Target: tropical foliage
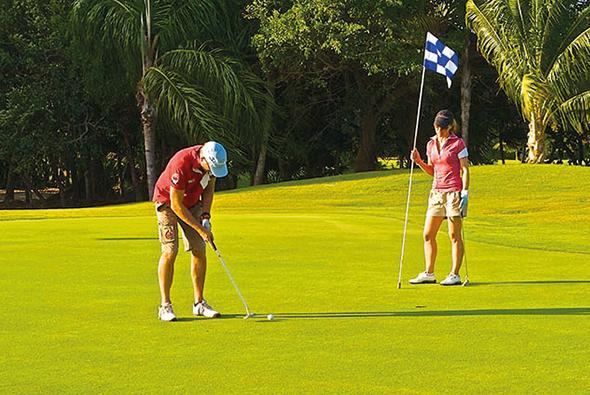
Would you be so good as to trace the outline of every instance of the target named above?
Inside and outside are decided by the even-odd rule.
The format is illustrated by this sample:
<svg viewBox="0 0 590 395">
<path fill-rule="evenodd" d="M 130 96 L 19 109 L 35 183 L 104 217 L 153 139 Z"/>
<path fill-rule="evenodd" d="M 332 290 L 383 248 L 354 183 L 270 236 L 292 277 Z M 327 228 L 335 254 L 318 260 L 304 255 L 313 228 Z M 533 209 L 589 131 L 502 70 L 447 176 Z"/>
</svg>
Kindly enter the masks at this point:
<svg viewBox="0 0 590 395">
<path fill-rule="evenodd" d="M 207 0 L 199 1 L 150 0 L 121 1 L 102 0 L 77 0 L 72 11 L 73 26 L 95 52 L 117 56 L 137 88 L 136 96 L 142 122 L 146 157 L 148 190 L 151 197 L 157 175 L 155 151 L 155 131 L 157 115 L 163 116 L 181 132 L 193 139 L 216 139 L 225 143 L 230 148 L 238 148 L 242 137 L 256 139 L 261 121 L 257 111 L 268 98 L 263 82 L 247 67 L 221 50 L 207 48 L 207 38 L 224 36 L 216 34 L 226 23 L 224 11 L 233 3 Z"/>
<path fill-rule="evenodd" d="M 587 132 L 587 126 L 590 122 L 590 9 L 586 0 L 468 0 L 467 5 L 467 23 L 478 35 L 478 45 L 482 54 L 498 71 L 500 86 L 517 105 L 523 116 L 529 122 L 528 161 L 536 163 L 541 162 L 545 157 L 545 133 L 548 128 L 563 131 L 572 129 L 582 134 Z"/>
<path fill-rule="evenodd" d="M 386 166 L 406 167 L 413 139 L 425 31 L 434 32 L 460 54 L 460 68 L 449 91 L 443 77 L 427 72 L 418 147 L 422 152 L 432 133 L 432 114 L 447 107 L 462 119 L 462 137 L 469 141 L 470 161 L 481 164 L 516 155 L 524 161 L 532 151 L 533 160 L 590 164 L 588 41 L 588 1 L 468 0 L 247 0 L 0 0 L 0 203 L 4 207 L 89 205 L 147 199 L 157 176 L 177 149 L 212 139 L 222 141 L 230 151 L 230 174 L 216 185 L 224 188 L 376 169 Z M 534 130 L 527 153 L 527 132 L 529 123 Z"/>
</svg>

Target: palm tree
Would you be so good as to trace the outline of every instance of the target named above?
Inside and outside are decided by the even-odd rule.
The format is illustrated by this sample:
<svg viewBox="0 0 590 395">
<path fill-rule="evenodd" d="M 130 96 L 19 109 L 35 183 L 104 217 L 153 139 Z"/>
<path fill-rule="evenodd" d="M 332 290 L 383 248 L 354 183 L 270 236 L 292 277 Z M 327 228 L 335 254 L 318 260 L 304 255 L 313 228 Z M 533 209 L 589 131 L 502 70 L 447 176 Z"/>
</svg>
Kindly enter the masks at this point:
<svg viewBox="0 0 590 395">
<path fill-rule="evenodd" d="M 574 129 L 581 134 L 590 122 L 590 9 L 588 0 L 468 0 L 467 6 L 466 24 L 478 35 L 478 46 L 482 54 L 498 71 L 500 86 L 517 105 L 529 125 L 528 144 L 528 162 L 537 164 L 543 160 L 545 151 L 545 130 L 549 127 L 555 130 Z"/>
<path fill-rule="evenodd" d="M 114 56 L 124 65 L 126 73 L 136 86 L 137 105 L 140 111 L 145 150 L 148 191 L 151 200 L 157 175 L 155 151 L 157 117 L 163 118 L 167 125 L 172 125 L 191 139 L 197 139 L 206 136 L 223 142 L 239 151 L 239 141 L 257 141 L 262 117 L 257 112 L 270 99 L 265 85 L 246 65 L 211 44 L 211 37 L 226 37 L 232 21 L 223 20 L 228 15 L 227 8 L 236 6 L 235 2 L 227 1 L 200 0 L 77 0 L 72 11 L 73 28 L 97 52 L 97 56 Z"/>
</svg>

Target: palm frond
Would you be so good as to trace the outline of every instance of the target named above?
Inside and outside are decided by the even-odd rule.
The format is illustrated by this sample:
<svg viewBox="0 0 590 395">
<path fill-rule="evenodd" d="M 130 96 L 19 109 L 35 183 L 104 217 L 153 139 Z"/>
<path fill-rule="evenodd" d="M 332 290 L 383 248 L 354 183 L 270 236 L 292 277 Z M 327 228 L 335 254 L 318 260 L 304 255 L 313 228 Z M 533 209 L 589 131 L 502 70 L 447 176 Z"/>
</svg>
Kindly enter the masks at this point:
<svg viewBox="0 0 590 395">
<path fill-rule="evenodd" d="M 468 0 L 466 11 L 466 20 L 468 27 L 474 31 L 478 38 L 478 48 L 486 60 L 496 68 L 499 74 L 499 83 L 508 96 L 519 106 L 521 105 L 521 80 L 527 69 L 518 45 L 512 41 L 513 34 L 512 30 L 503 27 L 503 20 L 508 12 L 506 5 L 503 1 L 494 1 L 480 5 L 473 0 Z"/>
<path fill-rule="evenodd" d="M 224 118 L 217 108 L 215 101 L 211 99 L 209 93 L 189 83 L 179 74 L 161 67 L 151 67 L 146 73 L 140 84 L 155 103 L 160 113 L 184 130 L 187 134 L 195 139 L 200 139 L 204 136 L 214 136 L 227 129 Z"/>
<path fill-rule="evenodd" d="M 580 3 L 576 0 L 559 0 L 564 2 L 561 17 L 563 20 L 561 24 L 556 24 L 554 33 L 555 39 L 554 49 L 548 57 L 545 68 L 547 75 L 549 75 L 554 67 L 560 56 L 570 47 L 572 43 L 590 27 L 590 7 L 586 4 L 584 9 L 575 17 L 573 5 Z M 570 6 L 566 8 L 566 2 Z"/>
<path fill-rule="evenodd" d="M 264 82 L 240 62 L 218 50 L 206 50 L 204 46 L 194 46 L 171 51 L 160 57 L 159 64 L 186 76 L 190 82 L 205 89 L 211 95 L 216 97 L 221 112 L 230 119 L 239 120 L 240 124 L 247 129 L 254 130 L 259 130 L 262 123 L 262 116 L 261 112 L 268 102 L 272 102 L 272 98 Z M 260 138 L 254 135 L 250 138 Z"/>
<path fill-rule="evenodd" d="M 563 75 L 568 76 L 567 80 L 578 84 L 583 83 L 588 81 L 588 76 L 590 72 L 590 23 L 586 30 L 585 30 L 571 41 L 564 51 L 558 55 L 547 75 L 547 80 L 552 82 L 555 81 L 558 85 L 560 80 L 563 80 Z M 565 97 L 571 93 L 566 90 L 560 90 L 560 94 Z"/>
<path fill-rule="evenodd" d="M 501 53 L 508 50 L 508 49 L 504 42 L 498 29 L 481 7 L 476 4 L 474 0 L 468 0 L 466 8 L 466 25 L 470 28 L 478 35 L 478 46 L 483 56 L 490 62 L 494 59 L 496 54 Z"/>
<path fill-rule="evenodd" d="M 136 53 L 140 50 L 141 36 L 141 18 L 143 7 L 142 1 L 136 0 L 132 1 L 112 0 L 77 0 L 74 4 L 71 14 L 71 21 L 75 31 L 88 41 L 93 41 L 98 37 L 103 46 L 124 53 Z"/>
<path fill-rule="evenodd" d="M 161 47 L 163 51 L 177 48 L 179 44 L 202 38 L 203 31 L 209 28 L 223 23 L 217 10 L 216 1 L 212 0 L 186 1 L 188 0 L 158 0 L 154 6 L 154 29 L 159 41 Z"/>
<path fill-rule="evenodd" d="M 506 25 L 515 28 L 513 29 L 518 35 L 512 38 L 520 43 L 524 54 L 531 62 L 533 58 L 529 52 L 529 48 L 532 43 L 529 36 L 530 32 L 528 28 L 530 25 L 531 20 L 530 16 L 531 12 L 531 7 L 527 0 L 506 0 L 510 13 L 506 13 Z"/>
<path fill-rule="evenodd" d="M 567 8 L 563 0 L 547 0 L 546 5 L 546 10 L 545 23 L 542 30 L 542 36 L 540 50 L 540 57 L 539 66 L 544 75 L 547 75 L 547 71 L 559 53 L 559 50 L 563 40 L 563 32 L 567 30 L 571 24 L 571 19 L 567 12 Z"/>
<path fill-rule="evenodd" d="M 580 134 L 587 133 L 587 129 L 590 122 L 590 90 L 587 90 L 579 94 L 570 98 L 559 106 L 557 115 L 561 121 L 562 124 L 570 126 Z"/>
</svg>

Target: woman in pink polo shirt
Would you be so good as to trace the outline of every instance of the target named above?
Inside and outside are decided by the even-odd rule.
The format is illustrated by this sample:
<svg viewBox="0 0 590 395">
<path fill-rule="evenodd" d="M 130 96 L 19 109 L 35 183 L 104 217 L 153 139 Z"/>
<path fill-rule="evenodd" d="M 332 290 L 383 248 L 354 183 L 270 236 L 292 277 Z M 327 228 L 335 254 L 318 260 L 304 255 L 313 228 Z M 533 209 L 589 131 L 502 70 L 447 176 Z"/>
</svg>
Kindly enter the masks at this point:
<svg viewBox="0 0 590 395">
<path fill-rule="evenodd" d="M 434 177 L 433 183 L 428 202 L 428 209 L 423 233 L 426 270 L 409 282 L 413 284 L 436 283 L 434 271 L 437 249 L 436 236 L 444 218 L 448 219 L 448 231 L 452 246 L 452 269 L 450 274 L 442 281 L 440 285 L 460 285 L 461 281 L 459 273 L 464 252 L 464 245 L 461 235 L 462 217 L 466 217 L 468 200 L 469 172 L 468 152 L 463 140 L 455 135 L 457 124 L 452 113 L 446 110 L 441 110 L 436 116 L 434 123 L 436 135 L 431 138 L 427 145 L 428 163 L 423 162 L 417 149 L 412 150 L 412 160 L 425 172 Z"/>
</svg>

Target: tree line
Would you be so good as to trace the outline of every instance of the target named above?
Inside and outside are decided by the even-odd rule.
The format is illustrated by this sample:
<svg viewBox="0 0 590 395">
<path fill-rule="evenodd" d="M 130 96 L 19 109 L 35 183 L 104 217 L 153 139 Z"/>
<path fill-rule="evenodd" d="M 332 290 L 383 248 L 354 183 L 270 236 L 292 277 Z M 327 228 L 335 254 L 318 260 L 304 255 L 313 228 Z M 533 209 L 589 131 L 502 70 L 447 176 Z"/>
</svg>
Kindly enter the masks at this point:
<svg viewBox="0 0 590 395">
<path fill-rule="evenodd" d="M 460 54 L 460 67 L 450 90 L 443 77 L 427 73 L 418 148 L 422 150 L 431 134 L 432 115 L 444 107 L 459 115 L 462 137 L 468 142 L 471 160 L 479 165 L 510 157 L 533 163 L 560 161 L 589 165 L 590 77 L 590 7 L 582 0 L 438 0 L 201 0 L 197 1 L 153 0 L 0 0 L 0 187 L 5 208 L 25 205 L 74 206 L 148 199 L 156 179 L 172 154 L 180 148 L 209 140 L 221 141 L 231 154 L 230 175 L 219 184 L 223 188 L 378 169 L 386 159 L 394 159 L 397 167 L 407 167 L 413 138 L 425 34 L 430 30 Z M 14 190 L 24 190 L 25 204 L 16 200 Z"/>
</svg>

